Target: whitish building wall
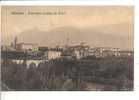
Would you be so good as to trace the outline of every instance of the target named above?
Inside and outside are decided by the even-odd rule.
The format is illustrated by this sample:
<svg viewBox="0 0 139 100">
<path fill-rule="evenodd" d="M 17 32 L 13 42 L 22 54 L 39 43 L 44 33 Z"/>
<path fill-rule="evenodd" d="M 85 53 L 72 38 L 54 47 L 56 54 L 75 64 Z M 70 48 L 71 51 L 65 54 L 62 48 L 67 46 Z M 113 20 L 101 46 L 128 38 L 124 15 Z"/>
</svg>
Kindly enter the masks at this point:
<svg viewBox="0 0 139 100">
<path fill-rule="evenodd" d="M 57 51 L 48 51 L 48 60 L 59 58 L 61 57 L 61 52 Z"/>
</svg>

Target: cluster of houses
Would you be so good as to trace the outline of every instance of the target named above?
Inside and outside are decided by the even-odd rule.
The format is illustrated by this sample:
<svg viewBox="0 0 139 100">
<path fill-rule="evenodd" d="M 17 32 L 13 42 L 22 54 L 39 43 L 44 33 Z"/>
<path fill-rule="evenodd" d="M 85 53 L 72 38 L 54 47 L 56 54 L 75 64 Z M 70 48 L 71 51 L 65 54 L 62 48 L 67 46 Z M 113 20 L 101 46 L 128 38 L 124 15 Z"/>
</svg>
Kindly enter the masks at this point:
<svg viewBox="0 0 139 100">
<path fill-rule="evenodd" d="M 17 38 L 15 38 L 14 43 L 13 43 L 9 46 L 2 46 L 2 50 L 12 51 L 16 50 L 14 51 L 22 51 L 39 52 L 43 52 L 43 58 L 45 58 L 49 60 L 54 59 L 60 58 L 64 57 L 62 58 L 66 58 L 73 59 L 71 58 L 80 59 L 85 58 L 89 56 L 95 57 L 99 57 L 116 56 L 116 57 L 123 56 L 129 56 L 133 55 L 133 52 L 129 51 L 122 51 L 118 48 L 101 47 L 93 48 L 92 48 L 87 45 L 80 44 L 80 45 L 67 46 L 59 47 L 52 48 L 44 46 L 39 46 L 38 44 L 28 43 L 19 43 L 17 42 Z"/>
</svg>

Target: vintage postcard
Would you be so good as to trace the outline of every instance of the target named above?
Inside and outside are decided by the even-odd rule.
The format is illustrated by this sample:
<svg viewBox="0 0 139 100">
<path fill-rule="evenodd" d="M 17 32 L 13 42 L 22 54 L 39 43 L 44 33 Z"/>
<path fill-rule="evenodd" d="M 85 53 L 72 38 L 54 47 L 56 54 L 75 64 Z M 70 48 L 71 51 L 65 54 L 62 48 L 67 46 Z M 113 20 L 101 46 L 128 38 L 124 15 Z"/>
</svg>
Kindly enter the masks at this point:
<svg viewBox="0 0 139 100">
<path fill-rule="evenodd" d="M 2 91 L 134 91 L 134 47 L 133 43 L 134 39 L 134 6 L 104 6 L 2 6 L 1 11 L 2 30 L 1 39 L 1 67 Z"/>
</svg>

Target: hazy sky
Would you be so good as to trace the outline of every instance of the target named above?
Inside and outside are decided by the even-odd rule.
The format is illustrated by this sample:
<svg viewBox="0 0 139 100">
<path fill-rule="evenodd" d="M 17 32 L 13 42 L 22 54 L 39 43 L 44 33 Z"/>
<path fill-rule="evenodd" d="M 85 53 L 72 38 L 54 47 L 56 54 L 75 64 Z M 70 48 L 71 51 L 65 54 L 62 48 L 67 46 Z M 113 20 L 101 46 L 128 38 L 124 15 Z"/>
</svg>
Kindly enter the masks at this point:
<svg viewBox="0 0 139 100">
<path fill-rule="evenodd" d="M 19 6 L 21 7 L 13 6 L 3 6 L 2 9 L 2 40 L 6 39 L 8 37 L 13 37 L 21 33 L 23 32 L 21 31 L 33 29 L 35 28 L 44 31 L 48 31 L 53 29 L 54 28 L 65 26 L 70 26 L 79 28 L 83 28 L 105 26 L 110 26 L 115 24 L 127 25 L 129 26 L 127 27 L 122 26 L 122 29 L 119 29 L 113 30 L 113 28 L 105 29 L 106 30 L 103 29 L 102 31 L 105 31 L 105 33 L 117 34 L 122 35 L 129 35 L 129 34 L 133 35 L 134 14 L 134 8 L 131 6 L 75 6 L 71 7 L 73 6 L 66 7 L 62 6 L 56 7 L 50 6 L 44 7 L 46 6 L 41 7 L 37 6 L 35 7 L 31 7 Z M 101 31 L 101 27 L 99 30 L 100 31 Z M 56 12 L 56 16 L 55 14 Z"/>
</svg>

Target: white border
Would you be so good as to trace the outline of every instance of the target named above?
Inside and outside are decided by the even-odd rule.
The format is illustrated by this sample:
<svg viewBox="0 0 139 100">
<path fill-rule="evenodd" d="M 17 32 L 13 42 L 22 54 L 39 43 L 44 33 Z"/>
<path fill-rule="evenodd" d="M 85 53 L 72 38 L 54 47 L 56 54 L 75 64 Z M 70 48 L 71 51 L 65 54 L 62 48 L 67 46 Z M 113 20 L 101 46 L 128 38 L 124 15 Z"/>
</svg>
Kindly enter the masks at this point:
<svg viewBox="0 0 139 100">
<path fill-rule="evenodd" d="M 135 5 L 135 32 L 134 34 L 135 38 L 134 42 L 135 58 L 134 66 L 135 74 L 134 72 L 135 78 L 134 83 L 135 81 L 135 87 L 134 91 L 128 92 L 106 92 L 102 91 L 96 92 L 98 91 L 82 92 L 47 92 L 49 91 L 43 92 L 22 92 L 2 92 L 1 96 L 2 94 L 1 100 L 49 100 L 47 99 L 54 100 L 74 100 L 72 99 L 79 100 L 100 100 L 104 99 L 109 100 L 118 100 L 118 99 L 122 100 L 126 99 L 127 100 L 138 100 L 139 94 L 139 74 L 138 76 L 139 70 L 139 27 L 138 29 L 139 23 L 139 7 L 136 5 L 138 4 L 137 2 L 138 0 L 134 1 L 136 2 L 130 0 L 124 1 L 120 0 L 122 1 L 117 0 L 119 1 L 113 1 L 76 1 L 40 1 L 42 2 L 38 1 L 32 2 L 34 1 L 7 1 L 9 2 L 3 1 L 2 0 L 1 5 L 25 5 L 23 6 L 30 5 L 37 5 L 35 6 L 42 5 L 68 5 L 66 6 L 75 5 L 107 5 L 105 6 L 110 5 L 110 6 L 112 5 L 131 6 Z"/>
<path fill-rule="evenodd" d="M 89 0 L 85 0 L 77 1 L 79 0 L 75 1 L 77 0 L 74 1 L 70 0 L 72 1 L 68 0 L 70 1 L 65 0 L 67 1 L 63 0 L 64 1 L 60 0 L 62 1 L 58 0 L 54 1 L 53 0 L 51 1 L 1 1 L 1 5 L 134 5 L 134 0 L 133 1 L 131 0 L 110 0 L 106 1 L 104 0 L 100 1 L 100 0 L 95 1 L 91 0 L 93 1 Z"/>
</svg>

